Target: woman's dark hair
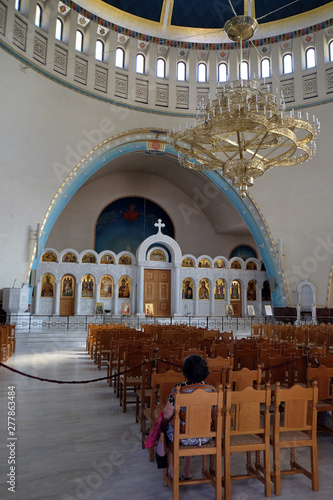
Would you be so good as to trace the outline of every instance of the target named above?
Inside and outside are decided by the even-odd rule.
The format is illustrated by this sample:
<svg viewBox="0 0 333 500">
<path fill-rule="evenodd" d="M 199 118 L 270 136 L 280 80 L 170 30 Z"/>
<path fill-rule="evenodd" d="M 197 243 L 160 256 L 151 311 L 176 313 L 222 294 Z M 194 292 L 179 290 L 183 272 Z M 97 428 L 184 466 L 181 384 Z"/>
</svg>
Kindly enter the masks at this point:
<svg viewBox="0 0 333 500">
<path fill-rule="evenodd" d="M 189 356 L 184 360 L 183 373 L 187 380 L 192 383 L 197 383 L 201 382 L 205 380 L 209 374 L 209 370 L 206 361 L 199 355 L 194 354 Z"/>
</svg>

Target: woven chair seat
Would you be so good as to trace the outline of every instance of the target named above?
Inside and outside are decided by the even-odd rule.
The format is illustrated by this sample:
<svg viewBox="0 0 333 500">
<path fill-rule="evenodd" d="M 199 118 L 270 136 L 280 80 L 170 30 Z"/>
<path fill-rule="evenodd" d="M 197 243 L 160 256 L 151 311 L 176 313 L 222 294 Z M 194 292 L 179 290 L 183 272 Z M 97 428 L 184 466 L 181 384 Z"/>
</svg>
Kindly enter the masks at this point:
<svg viewBox="0 0 333 500">
<path fill-rule="evenodd" d="M 210 441 L 204 444 L 198 445 L 181 445 L 180 444 L 179 449 L 196 449 L 200 448 L 200 449 L 212 447 L 215 447 L 215 441 L 211 439 Z"/>
<path fill-rule="evenodd" d="M 141 377 L 127 377 L 127 381 L 126 379 L 127 385 L 132 385 L 141 384 Z M 124 378 L 122 377 L 120 377 L 120 383 L 123 384 L 124 382 Z"/>
<path fill-rule="evenodd" d="M 287 431 L 285 432 L 281 432 L 280 435 L 280 441 L 291 441 L 295 440 L 296 441 L 301 440 L 305 440 L 305 439 L 309 440 L 310 439 L 308 435 L 304 432 L 298 431 Z"/>
<path fill-rule="evenodd" d="M 256 444 L 263 443 L 263 438 L 255 434 L 245 434 L 243 435 L 234 435 L 230 436 L 230 443 L 232 446 L 237 445 L 252 444 Z"/>
</svg>

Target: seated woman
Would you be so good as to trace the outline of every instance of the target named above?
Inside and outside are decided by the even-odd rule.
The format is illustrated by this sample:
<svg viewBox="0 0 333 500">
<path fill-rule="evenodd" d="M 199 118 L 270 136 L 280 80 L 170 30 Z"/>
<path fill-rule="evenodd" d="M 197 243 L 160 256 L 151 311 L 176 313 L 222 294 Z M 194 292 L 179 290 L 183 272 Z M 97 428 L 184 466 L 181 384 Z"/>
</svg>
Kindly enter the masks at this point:
<svg viewBox="0 0 333 500">
<path fill-rule="evenodd" d="M 165 432 L 168 439 L 173 443 L 173 438 L 174 428 L 171 420 L 174 415 L 174 410 L 176 387 L 179 386 L 182 393 L 190 393 L 199 387 L 209 392 L 214 392 L 215 388 L 209 384 L 205 384 L 204 380 L 206 379 L 209 374 L 209 370 L 206 362 L 201 356 L 193 354 L 189 356 L 184 360 L 183 371 L 186 381 L 181 383 L 174 387 L 168 399 L 168 402 L 163 411 L 163 418 L 168 421 Z M 209 441 L 210 438 L 203 438 L 199 439 L 185 439 L 181 440 L 181 445 L 199 445 L 204 444 Z M 192 479 L 190 468 L 191 464 L 191 457 L 185 457 L 185 465 L 183 479 Z M 173 475 L 173 457 L 171 452 L 167 447 L 168 461 L 168 474 L 172 479 Z M 185 421 L 181 420 L 181 426 L 185 425 Z M 214 410 L 212 413 L 212 418 L 214 415 Z"/>
</svg>

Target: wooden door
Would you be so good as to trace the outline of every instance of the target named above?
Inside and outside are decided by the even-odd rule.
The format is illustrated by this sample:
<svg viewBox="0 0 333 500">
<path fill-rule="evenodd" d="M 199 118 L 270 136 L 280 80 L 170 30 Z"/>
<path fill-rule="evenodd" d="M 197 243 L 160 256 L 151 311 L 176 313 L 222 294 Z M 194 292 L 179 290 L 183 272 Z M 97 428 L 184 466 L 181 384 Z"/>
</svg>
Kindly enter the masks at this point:
<svg viewBox="0 0 333 500">
<path fill-rule="evenodd" d="M 62 277 L 61 284 L 60 304 L 59 315 L 62 316 L 73 316 L 75 308 L 75 282 L 74 277 L 70 275 L 67 275 Z"/>
<path fill-rule="evenodd" d="M 147 315 L 156 316 L 169 316 L 171 313 L 171 270 L 151 269 L 145 269 L 144 274 L 144 311 Z"/>
</svg>

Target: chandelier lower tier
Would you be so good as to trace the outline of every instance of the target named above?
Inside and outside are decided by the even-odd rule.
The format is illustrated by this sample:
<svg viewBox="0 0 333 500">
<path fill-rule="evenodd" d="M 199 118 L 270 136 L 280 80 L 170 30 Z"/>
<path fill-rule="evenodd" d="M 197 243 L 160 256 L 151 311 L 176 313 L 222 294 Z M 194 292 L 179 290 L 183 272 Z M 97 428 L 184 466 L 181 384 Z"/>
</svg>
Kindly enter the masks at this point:
<svg viewBox="0 0 333 500">
<path fill-rule="evenodd" d="M 193 128 L 187 126 L 184 131 L 170 132 L 170 141 L 178 152 L 179 162 L 185 167 L 200 171 L 216 170 L 232 182 L 234 186 L 240 190 L 242 197 L 246 196 L 248 187 L 252 186 L 255 179 L 274 166 L 291 166 L 305 162 L 315 154 L 316 147 L 315 140 L 319 133 L 320 125 L 313 115 L 312 124 L 308 120 L 308 114 L 303 120 L 300 111 L 297 118 L 294 111 L 286 112 L 283 95 L 271 92 L 269 87 L 252 80 L 239 80 L 225 84 L 223 88 L 217 89 L 217 98 L 202 105 Z"/>
</svg>

